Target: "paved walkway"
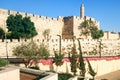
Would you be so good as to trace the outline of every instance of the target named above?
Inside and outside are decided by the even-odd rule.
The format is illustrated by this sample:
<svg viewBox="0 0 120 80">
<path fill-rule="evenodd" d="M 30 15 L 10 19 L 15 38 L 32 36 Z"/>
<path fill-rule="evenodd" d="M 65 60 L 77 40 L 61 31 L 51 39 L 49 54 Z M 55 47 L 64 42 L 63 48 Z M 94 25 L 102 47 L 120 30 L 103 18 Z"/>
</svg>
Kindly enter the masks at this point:
<svg viewBox="0 0 120 80">
<path fill-rule="evenodd" d="M 120 70 L 113 72 L 97 77 L 96 76 L 96 80 L 120 80 Z"/>
</svg>

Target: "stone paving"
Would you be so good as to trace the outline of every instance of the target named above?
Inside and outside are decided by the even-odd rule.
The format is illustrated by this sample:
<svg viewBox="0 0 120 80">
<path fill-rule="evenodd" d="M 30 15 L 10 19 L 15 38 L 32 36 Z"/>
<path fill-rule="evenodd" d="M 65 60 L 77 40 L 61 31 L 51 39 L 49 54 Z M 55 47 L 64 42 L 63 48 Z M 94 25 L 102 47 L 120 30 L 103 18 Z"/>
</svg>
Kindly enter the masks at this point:
<svg viewBox="0 0 120 80">
<path fill-rule="evenodd" d="M 120 70 L 116 71 L 100 76 L 95 78 L 97 79 L 95 80 L 120 80 Z"/>
</svg>

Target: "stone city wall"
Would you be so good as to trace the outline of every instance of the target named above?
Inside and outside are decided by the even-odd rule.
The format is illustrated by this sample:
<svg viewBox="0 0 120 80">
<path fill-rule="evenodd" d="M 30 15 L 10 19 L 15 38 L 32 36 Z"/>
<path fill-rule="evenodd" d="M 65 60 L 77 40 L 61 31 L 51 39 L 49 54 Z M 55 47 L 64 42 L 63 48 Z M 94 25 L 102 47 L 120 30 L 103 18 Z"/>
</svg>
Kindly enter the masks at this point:
<svg viewBox="0 0 120 80">
<path fill-rule="evenodd" d="M 112 38 L 116 39 L 120 39 L 120 33 L 116 33 L 108 32 L 104 32 L 104 35 L 102 39 L 114 39 Z"/>
<path fill-rule="evenodd" d="M 29 16 L 34 23 L 35 25 L 35 27 L 38 33 L 38 35 L 33 38 L 35 42 L 39 43 L 42 42 L 46 43 L 49 47 L 51 53 L 53 53 L 53 50 L 59 50 L 59 37 L 56 35 L 60 34 L 58 35 L 63 35 L 63 30 L 66 33 L 64 30 L 65 29 L 67 29 L 68 33 L 67 34 L 69 33 L 69 29 L 73 29 L 72 30 L 70 33 L 70 34 L 74 34 L 75 37 L 78 38 L 80 37 L 80 30 L 78 30 L 78 27 L 83 20 L 83 18 L 80 18 L 76 16 L 72 16 L 66 17 L 68 19 L 64 19 L 66 18 L 64 17 L 59 16 L 58 18 L 52 18 L 44 16 L 43 16 L 32 14 L 21 12 L 14 11 L 12 10 L 0 9 L 0 27 L 2 27 L 6 32 L 6 27 L 7 27 L 5 22 L 6 22 L 7 17 L 11 14 L 15 15 L 16 14 L 20 14 L 24 17 L 25 16 Z M 105 54 L 107 53 L 111 54 L 111 52 L 114 53 L 118 54 L 119 52 L 119 44 L 118 46 L 119 40 L 116 39 L 120 39 L 120 34 L 114 34 L 109 32 L 104 34 L 105 36 L 101 39 L 103 39 L 102 44 L 105 40 L 106 42 L 104 46 L 106 48 L 104 48 L 100 51 Z M 82 49 L 84 53 L 88 55 L 89 53 L 89 51 L 93 51 L 93 50 L 97 49 L 96 52 L 99 52 L 99 42 L 96 40 L 90 40 L 92 39 L 87 40 L 83 39 L 81 45 L 82 43 Z M 9 56 L 12 56 L 12 53 L 13 47 L 17 47 L 16 46 L 21 44 L 23 41 L 18 42 L 18 40 L 13 40 L 12 42 L 9 40 L 7 40 L 7 50 L 9 54 Z M 1 44 L 0 49 L 1 53 L 0 55 L 2 56 L 6 56 L 6 43 L 1 40 L 0 41 L 0 46 Z M 67 40 L 63 39 L 65 40 L 62 40 L 62 49 L 64 49 L 66 50 L 64 51 L 68 51 L 65 49 L 66 48 L 74 43 L 73 42 L 73 41 L 69 39 Z M 49 33 L 50 40 L 47 42 L 45 42 L 43 35 L 43 31 L 46 29 L 50 29 L 50 35 Z M 90 19 L 96 22 L 96 25 L 99 25 L 99 21 L 98 23 L 94 18 L 86 17 L 85 17 L 87 20 Z M 27 42 L 29 41 L 31 40 L 27 40 Z M 78 44 L 77 42 L 76 40 L 76 44 Z M 69 21 L 66 21 L 67 20 Z M 111 43 L 108 43 L 109 42 Z M 114 45 L 115 44 L 117 45 Z M 78 48 L 78 45 L 77 46 Z"/>
<path fill-rule="evenodd" d="M 108 55 L 119 55 L 120 53 L 120 40 L 102 40 L 98 41 L 100 40 L 85 39 L 81 39 L 80 41 L 81 43 L 82 51 L 84 55 L 85 56 L 89 56 L 87 55 L 91 56 L 94 55 L 99 56 L 100 51 L 101 51 L 101 55 L 103 56 Z M 4 43 L 1 39 L 0 41 L 0 53 L 1 51 L 0 56 L 2 57 L 6 57 L 6 50 L 7 52 L 9 56 L 9 57 L 13 57 L 12 52 L 13 48 L 17 46 L 25 43 L 29 43 L 32 40 L 28 40 L 25 42 L 25 40 L 19 40 L 21 41 L 15 40 L 11 40 L 13 41 L 7 40 L 7 44 L 5 40 L 4 39 Z M 54 50 L 59 51 L 59 46 L 60 48 L 59 41 L 59 37 L 55 39 L 49 39 L 51 40 L 47 41 L 43 39 L 35 39 L 34 42 L 36 42 L 39 46 L 39 44 L 43 43 L 48 46 L 48 47 L 50 51 L 51 56 L 54 56 Z M 68 51 L 71 51 L 67 48 L 71 48 L 73 45 L 73 40 L 71 39 L 63 39 L 65 40 L 61 40 L 61 45 L 63 54 L 64 53 L 66 53 L 65 57 L 66 55 L 68 58 Z M 76 48 L 77 51 L 79 51 L 78 48 L 78 44 L 77 40 L 75 40 Z M 101 45 L 101 49 L 100 47 Z"/>
<path fill-rule="evenodd" d="M 43 38 L 43 35 L 42 34 L 45 29 L 50 29 L 50 36 L 55 37 L 51 35 L 55 35 L 63 33 L 62 32 L 62 28 L 64 25 L 63 21 L 63 17 L 59 16 L 58 18 L 52 18 L 44 16 L 37 15 L 28 13 L 20 12 L 15 11 L 11 10 L 0 9 L 0 20 L 1 24 L 0 22 L 0 27 L 2 27 L 5 31 L 7 26 L 6 25 L 6 20 L 8 16 L 12 14 L 12 15 L 19 14 L 21 14 L 24 18 L 26 16 L 31 18 L 31 21 L 33 21 L 35 25 L 36 31 L 37 29 L 38 35 L 34 38 Z"/>
<path fill-rule="evenodd" d="M 38 35 L 33 38 L 37 39 L 35 38 L 39 39 L 37 38 L 41 39 L 41 38 L 43 39 L 44 38 L 43 35 L 42 36 L 44 30 L 46 29 L 50 29 L 50 37 L 52 38 L 56 38 L 57 33 L 58 34 L 61 35 L 65 34 L 63 33 L 66 32 L 64 29 L 67 29 L 67 30 L 68 32 L 66 33 L 69 33 L 69 31 L 68 30 L 70 29 L 72 29 L 70 33 L 72 34 L 75 34 L 73 35 L 77 37 L 76 38 L 82 37 L 80 35 L 80 30 L 78 30 L 78 26 L 85 20 L 83 19 L 90 20 L 91 20 L 95 22 L 95 24 L 99 27 L 97 28 L 101 28 L 98 26 L 100 25 L 98 21 L 97 21 L 93 18 L 86 16 L 84 17 L 86 18 L 81 18 L 77 16 L 73 16 L 63 17 L 59 16 L 58 18 L 53 18 L 39 15 L 28 13 L 23 12 L 19 12 L 12 10 L 0 9 L 0 27 L 1 27 L 6 31 L 7 31 L 6 26 L 7 28 L 6 23 L 7 17 L 12 14 L 13 15 L 17 14 L 21 14 L 24 18 L 26 16 L 32 18 L 30 19 L 34 22 L 36 30 L 37 30 L 38 34 Z M 120 34 L 113 34 L 109 32 L 107 34 L 105 31 L 105 34 L 103 38 L 104 39 L 116 39 L 120 38 Z M 67 18 L 68 21 L 64 20 Z"/>
</svg>

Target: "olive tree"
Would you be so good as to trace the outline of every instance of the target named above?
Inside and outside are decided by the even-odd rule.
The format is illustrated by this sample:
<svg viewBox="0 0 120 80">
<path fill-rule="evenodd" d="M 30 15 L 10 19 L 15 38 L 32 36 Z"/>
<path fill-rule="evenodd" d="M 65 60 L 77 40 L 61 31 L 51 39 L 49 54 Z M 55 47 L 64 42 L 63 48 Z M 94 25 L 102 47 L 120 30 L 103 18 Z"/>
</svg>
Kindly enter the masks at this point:
<svg viewBox="0 0 120 80">
<path fill-rule="evenodd" d="M 35 61 L 41 58 L 46 58 L 44 59 L 48 58 L 49 54 L 49 50 L 46 48 L 47 47 L 42 44 L 40 46 L 35 43 L 32 41 L 30 43 L 22 44 L 18 46 L 13 49 L 13 55 L 14 55 L 20 58 L 23 58 L 26 68 L 28 65 L 30 60 L 35 60 Z"/>
</svg>

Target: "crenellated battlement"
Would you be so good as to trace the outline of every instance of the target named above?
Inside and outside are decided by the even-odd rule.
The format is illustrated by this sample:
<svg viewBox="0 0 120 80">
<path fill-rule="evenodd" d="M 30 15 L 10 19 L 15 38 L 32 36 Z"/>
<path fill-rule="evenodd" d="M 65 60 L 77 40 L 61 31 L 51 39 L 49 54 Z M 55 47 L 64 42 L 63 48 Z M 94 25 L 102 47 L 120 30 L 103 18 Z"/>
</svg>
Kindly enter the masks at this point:
<svg viewBox="0 0 120 80">
<path fill-rule="evenodd" d="M 62 48 L 66 49 L 68 45 L 72 45 L 73 43 L 73 39 L 72 41 L 73 35 L 77 38 L 80 38 L 80 29 L 79 31 L 78 26 L 85 20 L 91 20 L 95 22 L 95 25 L 97 25 L 99 29 L 99 22 L 97 21 L 93 18 L 86 16 L 82 17 L 74 16 L 68 16 L 66 17 L 58 16 L 58 18 L 54 18 L 45 16 L 37 15 L 39 14 L 34 14 L 23 12 L 16 11 L 12 10 L 0 9 L 0 27 L 4 28 L 2 29 L 6 28 L 6 26 L 5 22 L 8 16 L 11 15 L 21 14 L 24 18 L 25 16 L 30 17 L 31 21 L 34 22 L 35 27 L 38 33 L 33 39 L 33 41 L 37 43 L 37 44 L 44 43 L 49 47 L 51 53 L 53 53 L 54 50 L 59 50 L 59 46 L 60 38 L 57 36 L 55 35 L 61 35 L 62 41 L 61 39 L 62 47 Z M 106 35 L 102 38 L 101 42 L 105 44 L 105 46 L 109 46 L 103 51 L 107 51 L 104 53 L 110 53 L 114 48 L 117 52 L 118 51 L 117 49 L 119 49 L 119 52 L 120 52 L 120 48 L 119 48 L 118 47 L 118 44 L 120 44 L 120 34 L 114 34 L 107 32 L 103 35 Z M 0 49 L 1 53 L 0 55 L 4 56 L 6 52 L 5 49 L 7 45 L 8 49 L 8 52 L 10 56 L 12 56 L 12 52 L 13 48 L 23 43 L 27 43 L 31 41 L 31 39 L 6 39 L 0 39 Z M 96 40 L 88 39 L 82 39 L 79 41 L 81 41 L 83 52 L 90 51 L 92 51 L 94 48 L 98 50 L 99 44 L 100 43 Z M 45 29 L 50 29 L 50 31 L 51 31 L 49 35 L 51 38 L 51 39 L 47 41 L 47 40 L 44 39 L 43 33 Z M 75 42 L 78 48 L 78 43 L 76 39 Z M 113 49 L 110 48 L 113 47 Z"/>
<path fill-rule="evenodd" d="M 83 18 L 76 16 L 68 16 L 66 17 L 58 16 L 58 18 L 54 18 L 45 16 L 41 16 L 41 15 L 34 14 L 23 12 L 22 12 L 11 10 L 4 9 L 0 8 L 0 16 L 1 14 L 0 19 L 0 23 L 1 21 L 0 26 L 4 29 L 6 27 L 5 24 L 5 20 L 6 20 L 8 16 L 12 14 L 12 15 L 19 14 L 20 14 L 24 17 L 26 16 L 31 18 L 31 19 L 35 24 L 35 28 L 36 26 L 37 32 L 40 32 L 38 33 L 42 34 L 41 32 L 45 31 L 43 30 L 49 28 L 49 29 L 53 29 L 51 30 L 54 35 L 55 32 L 55 35 L 60 34 L 62 34 L 63 30 L 65 33 L 67 29 L 71 27 L 71 29 L 75 30 L 72 32 L 76 35 L 74 36 L 78 36 L 79 38 L 79 33 L 78 35 L 79 30 L 77 30 L 79 25 L 86 19 L 87 20 L 91 20 L 95 22 L 96 26 L 98 26 L 98 28 L 100 28 L 99 26 L 100 24 L 98 20 L 97 22 L 94 18 L 86 16 Z M 105 33 L 105 34 L 104 38 L 108 39 L 110 38 L 107 36 L 113 36 L 113 34 L 111 34 Z M 119 36 L 118 34 L 114 34 L 115 38 L 118 38 Z M 63 29 L 64 29 L 66 28 L 62 28 L 64 27 L 67 26 L 65 32 Z M 37 34 L 40 36 L 43 36 L 41 35 Z M 69 29 L 68 32 L 70 31 Z M 113 37 L 110 37 L 111 38 Z"/>
<path fill-rule="evenodd" d="M 120 45 L 120 39 L 108 39 L 110 40 L 104 39 L 99 40 L 89 39 L 80 39 L 80 40 L 82 51 L 84 54 L 85 55 L 87 55 L 91 53 L 89 52 L 96 50 L 98 53 L 99 51 L 99 47 L 101 43 L 101 48 L 102 46 L 101 51 L 102 55 L 110 55 L 108 54 L 114 55 L 112 54 L 116 55 L 120 53 L 120 48 L 119 43 Z M 5 56 L 5 55 L 6 46 L 8 50 L 9 56 L 12 56 L 12 52 L 13 48 L 24 43 L 24 44 L 27 43 L 28 43 L 32 40 L 30 39 L 26 39 L 28 40 L 23 39 L 17 40 L 19 39 L 14 39 L 10 40 L 12 39 L 7 39 L 7 41 L 5 40 L 0 39 L 0 43 L 1 47 L 0 45 L 0 50 L 2 50 L 0 56 Z M 51 56 L 54 50 L 58 50 L 59 52 L 59 45 L 60 47 L 59 42 L 60 44 L 59 39 L 60 38 L 55 38 L 57 39 L 44 40 L 46 39 L 34 39 L 33 41 L 39 45 L 42 43 L 43 43 L 48 46 L 49 49 L 51 54 Z M 61 45 L 62 49 L 64 49 L 66 51 L 69 45 L 70 48 L 71 47 L 73 46 L 73 40 L 71 39 L 62 39 L 61 41 Z M 78 41 L 75 39 L 74 43 L 76 44 L 76 48 L 78 52 Z M 7 46 L 6 45 L 7 43 Z"/>
<path fill-rule="evenodd" d="M 0 43 L 5 43 L 3 42 L 12 43 L 16 42 L 14 43 L 28 42 L 33 41 L 38 43 L 41 42 L 46 42 L 46 39 L 33 39 L 35 40 L 31 39 L 0 39 Z M 106 43 L 113 42 L 119 42 L 120 45 L 120 39 L 99 39 L 101 40 L 93 39 L 81 39 L 79 40 L 83 43 L 87 43 L 91 44 L 93 42 L 100 42 L 100 41 L 104 43 L 105 43 L 108 42 Z M 57 38 L 55 39 L 53 39 L 47 40 L 47 42 L 52 44 L 53 43 L 58 43 L 59 45 L 59 39 Z M 73 39 L 61 39 L 61 41 L 63 44 L 66 43 L 73 43 Z M 76 39 L 76 41 L 77 41 L 77 40 Z"/>
<path fill-rule="evenodd" d="M 59 18 L 50 18 L 52 17 L 43 16 L 35 14 L 28 13 L 22 12 L 18 12 L 13 10 L 9 10 L 3 9 L 0 8 L 0 14 L 5 15 L 14 15 L 19 14 L 23 16 L 24 18 L 25 16 L 30 17 L 36 19 L 44 19 L 49 20 L 58 21 L 63 19 L 63 17 L 59 16 L 57 17 Z"/>
<path fill-rule="evenodd" d="M 75 19 L 80 20 L 80 17 L 76 16 L 74 16 Z"/>
<path fill-rule="evenodd" d="M 4 9 L 0 9 L 0 14 L 8 15 L 9 11 L 8 13 L 8 10 Z"/>
</svg>

